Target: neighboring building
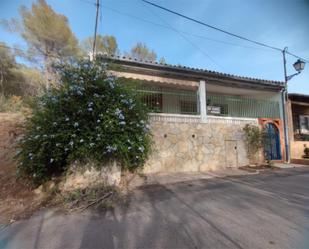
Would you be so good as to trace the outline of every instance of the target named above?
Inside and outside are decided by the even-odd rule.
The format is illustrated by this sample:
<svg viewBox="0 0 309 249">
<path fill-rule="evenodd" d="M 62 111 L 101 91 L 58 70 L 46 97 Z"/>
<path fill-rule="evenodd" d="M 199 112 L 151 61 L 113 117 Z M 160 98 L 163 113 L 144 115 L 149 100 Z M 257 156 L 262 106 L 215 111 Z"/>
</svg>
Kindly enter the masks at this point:
<svg viewBox="0 0 309 249">
<path fill-rule="evenodd" d="M 243 127 L 247 124 L 265 126 L 272 137 L 271 143 L 266 149 L 268 156 L 275 160 L 284 160 L 284 139 L 282 119 L 283 114 L 281 93 L 284 83 L 280 82 L 243 77 L 199 69 L 148 62 L 143 62 L 122 57 L 108 57 L 110 73 L 129 82 L 133 81 L 138 85 L 137 89 L 140 93 L 144 101 L 151 110 L 151 125 L 155 146 L 152 154 L 145 167 L 145 172 L 184 171 L 199 171 L 229 167 L 236 167 L 248 165 L 247 151 L 244 141 Z"/>
<path fill-rule="evenodd" d="M 309 149 L 309 95 L 297 94 L 289 94 L 288 109 L 289 123 L 290 145 L 291 161 L 294 162 L 306 163 L 306 160 L 303 160 L 304 150 L 307 146 Z"/>
</svg>

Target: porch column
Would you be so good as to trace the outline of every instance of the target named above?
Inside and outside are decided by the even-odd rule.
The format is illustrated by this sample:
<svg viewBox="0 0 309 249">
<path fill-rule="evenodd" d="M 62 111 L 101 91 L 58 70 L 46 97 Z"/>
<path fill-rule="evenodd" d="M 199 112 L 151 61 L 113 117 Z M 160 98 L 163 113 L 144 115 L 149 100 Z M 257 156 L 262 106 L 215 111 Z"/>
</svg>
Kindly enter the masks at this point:
<svg viewBox="0 0 309 249">
<path fill-rule="evenodd" d="M 206 85 L 205 80 L 200 80 L 199 85 L 199 90 L 198 88 L 199 93 L 199 97 L 200 109 L 201 120 L 202 122 L 206 122 L 207 116 L 206 96 Z"/>
</svg>

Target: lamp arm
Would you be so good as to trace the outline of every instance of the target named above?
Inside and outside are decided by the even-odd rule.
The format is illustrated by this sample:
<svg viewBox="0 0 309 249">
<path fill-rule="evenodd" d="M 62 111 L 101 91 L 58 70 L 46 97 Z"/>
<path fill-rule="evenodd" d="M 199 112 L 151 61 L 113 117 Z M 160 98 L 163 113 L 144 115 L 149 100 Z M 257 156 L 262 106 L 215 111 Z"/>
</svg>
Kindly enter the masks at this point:
<svg viewBox="0 0 309 249">
<path fill-rule="evenodd" d="M 286 81 L 289 81 L 290 80 L 295 76 L 301 73 L 300 71 L 296 73 L 289 76 L 286 76 Z"/>
</svg>

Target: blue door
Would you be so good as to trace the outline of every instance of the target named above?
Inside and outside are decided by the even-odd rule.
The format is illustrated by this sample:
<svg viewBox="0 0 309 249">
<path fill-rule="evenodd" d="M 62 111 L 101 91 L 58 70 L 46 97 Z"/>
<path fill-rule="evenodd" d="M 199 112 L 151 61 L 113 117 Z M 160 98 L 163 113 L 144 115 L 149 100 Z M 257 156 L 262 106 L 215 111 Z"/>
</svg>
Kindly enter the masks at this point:
<svg viewBox="0 0 309 249">
<path fill-rule="evenodd" d="M 280 160 L 282 159 L 280 141 L 280 134 L 278 129 L 275 125 L 271 123 L 267 123 L 265 126 L 266 130 L 266 137 L 264 146 L 265 150 L 265 155 L 267 159 L 272 160 Z"/>
</svg>

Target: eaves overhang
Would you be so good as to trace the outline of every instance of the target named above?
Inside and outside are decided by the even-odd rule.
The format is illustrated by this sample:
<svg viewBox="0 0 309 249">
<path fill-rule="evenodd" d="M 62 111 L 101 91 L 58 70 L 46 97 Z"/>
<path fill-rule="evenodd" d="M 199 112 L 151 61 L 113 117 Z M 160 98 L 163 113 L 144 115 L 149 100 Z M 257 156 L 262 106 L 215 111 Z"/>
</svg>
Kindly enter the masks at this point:
<svg viewBox="0 0 309 249">
<path fill-rule="evenodd" d="M 106 57 L 102 57 L 112 66 L 112 70 L 119 71 L 124 71 L 137 74 L 143 74 L 160 77 L 168 77 L 176 79 L 186 80 L 191 81 L 196 81 L 205 80 L 207 83 L 227 86 L 231 86 L 255 89 L 261 89 L 266 90 L 279 91 L 284 88 L 284 82 L 252 78 L 222 73 L 208 70 L 175 65 L 165 64 L 161 64 L 156 62 L 152 62 L 142 61 L 131 59 L 126 57 L 114 56 L 110 56 Z"/>
</svg>

